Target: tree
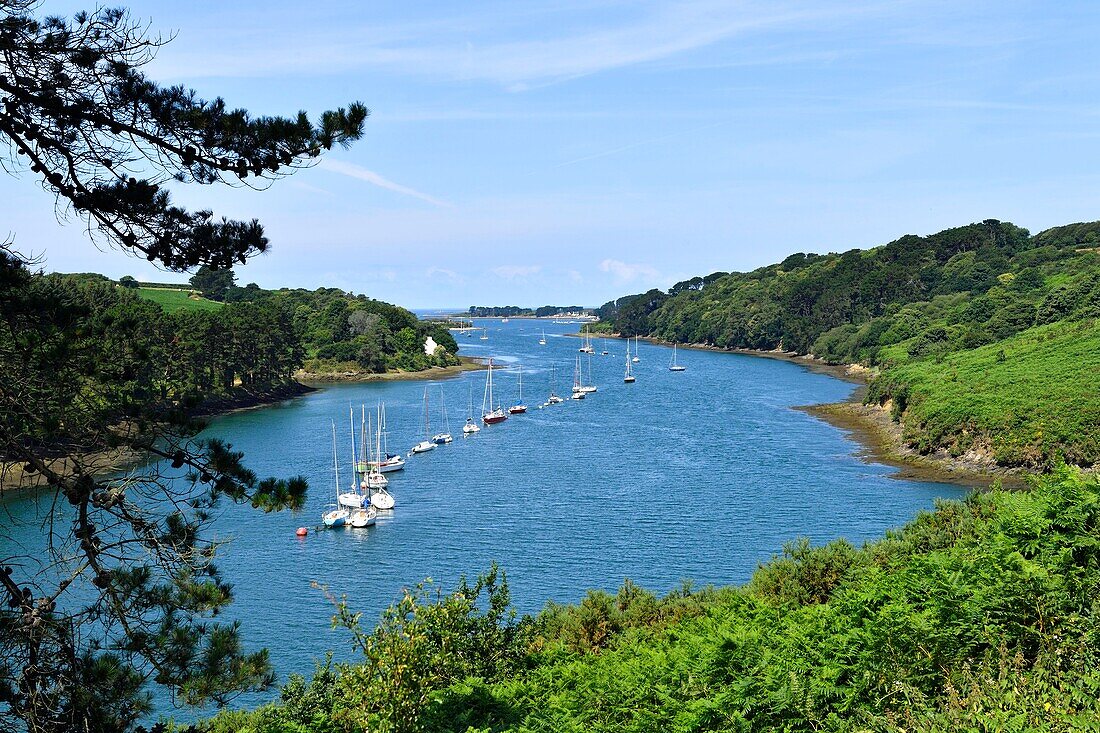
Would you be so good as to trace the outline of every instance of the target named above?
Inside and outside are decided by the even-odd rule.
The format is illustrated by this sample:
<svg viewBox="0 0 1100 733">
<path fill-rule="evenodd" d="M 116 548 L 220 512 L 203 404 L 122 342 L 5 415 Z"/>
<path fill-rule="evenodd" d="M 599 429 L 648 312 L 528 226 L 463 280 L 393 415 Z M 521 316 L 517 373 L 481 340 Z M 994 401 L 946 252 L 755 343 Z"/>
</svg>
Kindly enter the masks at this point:
<svg viewBox="0 0 1100 733">
<path fill-rule="evenodd" d="M 305 479 L 261 479 L 243 465 L 241 454 L 221 441 L 191 439 L 202 426 L 190 417 L 198 389 L 231 386 L 236 367 L 229 359 L 235 334 L 255 336 L 254 324 L 237 311 L 226 316 L 169 316 L 124 288 L 33 273 L 8 243 L 0 244 L 0 470 L 16 484 L 35 483 L 56 494 L 40 553 L 4 549 L 0 578 L 0 730 L 21 725 L 31 731 L 126 731 L 149 709 L 149 684 L 163 685 L 185 704 L 223 703 L 242 691 L 266 688 L 274 679 L 265 653 L 242 650 L 235 625 L 209 620 L 232 599 L 213 562 L 216 543 L 204 532 L 211 510 L 221 500 L 243 501 L 266 511 L 302 506 Z M 0 0 L 0 140 L 10 149 L 7 171 L 30 172 L 55 199 L 59 214 L 82 216 L 94 241 L 138 254 L 173 271 L 203 266 L 223 273 L 269 246 L 260 222 L 217 220 L 211 211 L 191 212 L 172 204 L 165 183 L 266 186 L 331 148 L 360 138 L 368 111 L 359 102 L 322 115 L 315 125 L 307 115 L 256 118 L 217 99 L 208 102 L 182 86 L 160 87 L 140 71 L 161 44 L 123 10 L 103 9 L 66 18 L 35 19 L 33 0 Z M 294 327 L 290 311 L 248 315 L 268 318 L 246 364 L 252 381 L 271 380 L 301 356 L 300 346 L 284 347 L 278 334 Z M 109 472 L 92 455 L 118 457 L 129 452 L 161 460 L 123 473 Z M 5 539 L 11 517 L 0 528 L 0 547 L 15 548 Z"/>
<path fill-rule="evenodd" d="M 208 102 L 183 86 L 161 87 L 140 73 L 164 41 L 151 35 L 123 9 L 103 9 L 66 19 L 54 17 L 39 20 L 31 14 L 38 4 L 35 0 L 0 0 L 0 135 L 16 159 L 37 176 L 43 188 L 55 196 L 59 210 L 82 216 L 94 238 L 142 255 L 172 270 L 185 270 L 202 264 L 225 269 L 267 249 L 268 241 L 259 222 L 217 220 L 210 210 L 191 212 L 172 204 L 166 182 L 263 186 L 305 164 L 334 145 L 345 145 L 361 137 L 368 111 L 360 102 L 322 114 L 315 125 L 303 111 L 292 117 L 251 117 L 245 109 L 230 109 L 220 97 Z"/>
<path fill-rule="evenodd" d="M 130 289 L 134 289 L 138 288 L 138 281 L 133 277 L 128 275 L 120 278 L 118 282 L 119 286 L 125 288 Z"/>
<path fill-rule="evenodd" d="M 190 284 L 208 299 L 218 301 L 224 301 L 229 290 L 235 286 L 236 277 L 231 269 L 218 269 L 203 265 L 189 280 Z"/>
</svg>

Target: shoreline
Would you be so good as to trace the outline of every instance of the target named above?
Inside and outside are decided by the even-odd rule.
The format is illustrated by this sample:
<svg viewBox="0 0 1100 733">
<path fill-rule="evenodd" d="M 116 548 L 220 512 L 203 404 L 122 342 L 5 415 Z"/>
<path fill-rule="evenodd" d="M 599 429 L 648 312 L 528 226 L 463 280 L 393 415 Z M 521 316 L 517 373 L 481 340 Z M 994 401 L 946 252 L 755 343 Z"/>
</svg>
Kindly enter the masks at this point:
<svg viewBox="0 0 1100 733">
<path fill-rule="evenodd" d="M 891 478 L 949 483 L 972 488 L 987 488 L 998 480 L 1005 489 L 1026 487 L 1026 477 L 1031 472 L 1016 468 L 998 466 L 982 456 L 954 457 L 942 452 L 930 455 L 922 455 L 905 445 L 902 436 L 903 427 L 890 417 L 888 409 L 863 403 L 867 385 L 875 371 L 858 364 L 830 364 L 813 356 L 778 350 L 731 349 L 701 344 L 676 344 L 681 349 L 710 351 L 778 360 L 796 364 L 812 372 L 825 374 L 856 384 L 856 388 L 845 401 L 798 406 L 793 408 L 827 423 L 843 431 L 859 445 L 858 457 L 863 461 L 884 464 L 897 470 L 890 474 Z M 671 346 L 671 342 L 645 337 L 646 342 L 654 345 Z M 624 340 L 620 335 L 602 337 Z M 584 334 L 566 334 L 582 338 Z"/>
<path fill-rule="evenodd" d="M 314 385 L 321 386 L 342 383 L 362 383 L 378 381 L 410 381 L 443 379 L 452 378 L 466 372 L 479 370 L 485 366 L 484 362 L 474 357 L 459 356 L 460 364 L 446 367 L 434 367 L 424 370 L 412 372 L 397 372 L 373 373 L 353 371 L 325 373 L 315 373 L 300 369 L 294 373 L 294 378 L 300 383 L 315 389 Z"/>
</svg>

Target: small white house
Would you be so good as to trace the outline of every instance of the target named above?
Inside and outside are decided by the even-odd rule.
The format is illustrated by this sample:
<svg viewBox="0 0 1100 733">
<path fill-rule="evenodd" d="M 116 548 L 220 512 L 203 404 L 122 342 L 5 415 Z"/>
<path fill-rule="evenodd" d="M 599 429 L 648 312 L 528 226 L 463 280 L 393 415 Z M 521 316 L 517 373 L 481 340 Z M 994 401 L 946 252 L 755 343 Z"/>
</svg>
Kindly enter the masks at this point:
<svg viewBox="0 0 1100 733">
<path fill-rule="evenodd" d="M 426 355 L 430 356 L 434 355 L 438 345 L 430 335 L 426 339 L 424 346 L 424 351 Z"/>
</svg>

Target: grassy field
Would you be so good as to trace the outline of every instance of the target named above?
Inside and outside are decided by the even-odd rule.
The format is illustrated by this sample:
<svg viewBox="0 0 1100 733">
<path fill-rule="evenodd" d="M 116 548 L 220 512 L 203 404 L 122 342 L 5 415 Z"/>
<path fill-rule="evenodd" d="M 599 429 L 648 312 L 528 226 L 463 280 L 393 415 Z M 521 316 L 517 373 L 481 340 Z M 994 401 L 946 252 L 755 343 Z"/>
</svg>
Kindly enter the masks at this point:
<svg viewBox="0 0 1100 733">
<path fill-rule="evenodd" d="M 138 288 L 137 292 L 142 297 L 157 303 L 168 312 L 176 312 L 182 310 L 202 310 L 207 311 L 216 310 L 222 307 L 222 303 L 201 298 L 189 298 L 189 291 L 172 289 Z"/>
<path fill-rule="evenodd" d="M 946 448 L 956 456 L 974 448 L 990 450 L 1000 464 L 1041 468 L 1060 458 L 1085 466 L 1100 463 L 1100 324 L 1090 319 L 1032 328 L 1008 339 L 970 350 L 909 361 L 887 369 L 871 388 L 871 399 L 892 399 L 902 411 L 906 442 L 923 452 Z"/>
</svg>

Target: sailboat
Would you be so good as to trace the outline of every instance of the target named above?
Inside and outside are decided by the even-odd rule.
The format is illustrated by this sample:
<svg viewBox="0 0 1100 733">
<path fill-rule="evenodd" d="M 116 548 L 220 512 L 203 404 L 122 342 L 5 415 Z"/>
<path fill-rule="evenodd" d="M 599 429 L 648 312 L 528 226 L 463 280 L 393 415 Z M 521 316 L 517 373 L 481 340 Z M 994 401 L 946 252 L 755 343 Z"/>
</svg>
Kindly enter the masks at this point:
<svg viewBox="0 0 1100 733">
<path fill-rule="evenodd" d="M 436 444 L 432 439 L 430 431 L 429 406 L 427 387 L 424 388 L 424 417 L 425 439 L 416 444 L 411 450 L 411 454 L 423 453 L 434 449 Z"/>
<path fill-rule="evenodd" d="M 625 365 L 624 383 L 634 383 L 636 379 L 632 372 L 632 365 L 629 348 L 629 341 L 627 341 L 627 347 Z"/>
<path fill-rule="evenodd" d="M 592 347 L 591 342 L 590 335 L 586 327 L 584 334 L 584 340 L 582 346 L 577 350 L 582 353 L 586 353 L 590 354 L 594 352 L 594 348 Z"/>
<path fill-rule="evenodd" d="M 472 385 L 471 383 L 469 390 L 468 415 L 466 419 L 466 422 L 463 427 L 463 434 L 466 436 L 479 432 L 481 428 L 476 422 L 473 417 L 472 406 Z"/>
<path fill-rule="evenodd" d="M 359 467 L 359 461 L 356 460 L 356 445 L 354 427 L 354 413 L 353 408 L 349 408 L 349 420 L 351 427 L 351 437 L 353 472 L 353 479 L 350 487 L 350 491 L 339 493 L 337 501 L 340 506 L 355 509 L 361 508 L 367 504 L 367 497 L 361 492 L 359 484 L 354 478 Z"/>
<path fill-rule="evenodd" d="M 557 395 L 554 389 L 556 371 L 554 367 L 551 367 L 550 388 L 549 396 L 544 404 L 546 405 L 557 404 L 562 404 L 565 400 L 561 396 Z"/>
<path fill-rule="evenodd" d="M 493 386 L 492 377 L 492 358 L 489 358 L 487 368 L 487 375 L 485 391 L 483 398 L 482 421 L 488 425 L 502 422 L 508 418 L 507 414 L 498 406 L 494 406 Z"/>
<path fill-rule="evenodd" d="M 453 442 L 453 438 L 449 431 L 449 423 L 447 415 L 442 384 L 440 386 L 440 394 L 441 416 L 442 431 L 433 436 L 432 440 L 435 444 L 440 445 Z"/>
<path fill-rule="evenodd" d="M 352 487 L 353 491 L 359 496 L 362 502 L 358 507 L 351 509 L 348 523 L 354 528 L 365 528 L 374 524 L 378 512 L 371 506 L 368 498 L 358 492 L 359 485 L 353 478 Z M 352 456 L 353 476 L 358 465 L 355 454 L 354 415 L 353 409 L 350 409 L 352 432 L 351 440 L 352 444 Z"/>
<path fill-rule="evenodd" d="M 606 339 L 603 339 L 602 342 L 603 347 L 601 351 L 601 355 L 609 355 L 610 352 L 609 352 L 607 348 Z"/>
<path fill-rule="evenodd" d="M 372 452 L 379 453 L 379 449 L 372 449 L 371 443 L 373 432 L 370 419 L 365 412 L 365 406 L 362 406 L 362 419 L 366 427 L 361 430 L 364 438 L 364 444 L 357 467 L 362 478 L 359 486 L 367 492 L 368 501 L 372 501 L 371 490 L 384 490 L 388 485 L 389 481 L 379 469 L 377 462 L 373 462 Z M 381 432 L 380 430 L 374 441 L 380 442 Z"/>
<path fill-rule="evenodd" d="M 508 410 L 509 414 L 521 414 L 527 412 L 528 406 L 523 402 L 522 389 L 522 368 L 518 375 L 518 391 L 516 403 L 509 407 Z"/>
<path fill-rule="evenodd" d="M 593 393 L 598 391 L 598 388 L 593 384 L 592 373 L 592 368 L 591 351 L 588 357 L 588 375 L 587 382 L 580 385 L 580 391 L 583 393 Z"/>
<path fill-rule="evenodd" d="M 677 354 L 677 347 L 675 343 L 673 345 L 673 352 L 669 367 L 668 367 L 670 371 L 679 372 L 686 371 L 686 366 L 680 365 L 677 362 L 676 356 Z"/>
<path fill-rule="evenodd" d="M 545 329 L 543 329 L 542 335 L 538 343 L 541 345 L 545 346 L 547 343 L 545 332 Z"/>
<path fill-rule="evenodd" d="M 483 333 L 480 337 L 480 340 L 488 340 L 487 329 L 488 328 L 483 328 Z"/>
<path fill-rule="evenodd" d="M 401 470 L 405 467 L 405 461 L 401 456 L 388 453 L 388 433 L 386 430 L 386 413 L 384 402 L 380 404 L 379 427 L 379 431 L 383 444 L 383 450 L 376 453 L 375 460 L 370 464 L 376 466 L 381 473 L 386 473 Z"/>
<path fill-rule="evenodd" d="M 572 391 L 572 399 L 577 400 L 585 399 L 586 393 L 583 387 L 581 377 L 580 357 L 579 354 L 576 358 Z"/>
<path fill-rule="evenodd" d="M 368 492 L 370 504 L 380 510 L 388 510 L 393 509 L 396 500 L 387 490 L 388 481 L 376 465 L 368 475 Z M 382 406 L 378 407 L 378 420 L 379 430 L 375 437 L 375 455 L 382 456 Z M 371 483 L 372 477 L 381 481 L 379 482 Z"/>
<path fill-rule="evenodd" d="M 632 358 L 632 363 L 639 363 L 640 359 L 638 355 L 639 351 L 638 342 L 638 336 L 636 336 L 635 347 L 635 354 Z"/>
<path fill-rule="evenodd" d="M 328 506 L 322 516 L 322 520 L 325 526 L 331 528 L 344 526 L 350 514 L 349 510 L 338 504 Z M 338 462 L 336 444 L 336 434 L 335 425 L 333 422 L 332 430 L 336 495 L 339 503 L 340 488 Z"/>
</svg>

